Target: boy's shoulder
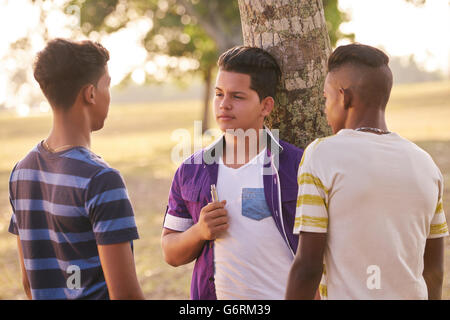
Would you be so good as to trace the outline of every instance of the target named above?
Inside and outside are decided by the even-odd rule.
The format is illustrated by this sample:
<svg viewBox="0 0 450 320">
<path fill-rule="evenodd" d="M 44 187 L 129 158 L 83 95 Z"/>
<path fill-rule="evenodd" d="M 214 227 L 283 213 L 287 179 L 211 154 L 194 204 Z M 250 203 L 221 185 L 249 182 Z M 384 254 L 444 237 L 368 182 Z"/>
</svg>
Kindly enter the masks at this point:
<svg viewBox="0 0 450 320">
<path fill-rule="evenodd" d="M 347 144 L 346 137 L 334 134 L 335 135 L 331 135 L 317 138 L 310 143 L 304 150 L 305 154 L 310 155 L 314 153 L 328 152 L 330 150 L 334 150 L 339 149 Z"/>
<path fill-rule="evenodd" d="M 280 170 L 283 170 L 291 167 L 296 171 L 301 160 L 303 155 L 304 150 L 294 145 L 283 140 L 279 140 L 278 142 L 282 149 L 279 151 L 281 152 L 279 156 L 280 166 Z"/>
<path fill-rule="evenodd" d="M 48 175 L 45 179 L 56 178 L 56 175 L 64 175 L 76 177 L 83 179 L 87 179 L 92 178 L 104 172 L 112 172 L 120 175 L 119 171 L 113 168 L 100 157 L 89 150 L 81 147 L 72 148 L 66 151 L 55 153 L 51 153 L 43 148 L 40 143 L 30 150 L 26 156 L 16 163 L 11 173 L 11 178 L 18 174 L 19 171 L 29 175 L 38 172 Z"/>
<path fill-rule="evenodd" d="M 283 140 L 279 140 L 278 142 L 283 149 L 283 152 L 287 152 L 289 154 L 301 154 L 305 151 L 303 149 L 296 146 Z"/>
</svg>

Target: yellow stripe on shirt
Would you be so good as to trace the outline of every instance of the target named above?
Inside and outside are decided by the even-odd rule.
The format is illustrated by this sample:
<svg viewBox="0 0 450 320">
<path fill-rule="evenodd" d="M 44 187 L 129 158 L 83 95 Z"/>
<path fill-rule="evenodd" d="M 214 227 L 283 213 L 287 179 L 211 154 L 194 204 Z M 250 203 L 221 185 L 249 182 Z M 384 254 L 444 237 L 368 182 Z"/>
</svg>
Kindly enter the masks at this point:
<svg viewBox="0 0 450 320">
<path fill-rule="evenodd" d="M 435 213 L 436 214 L 443 213 L 443 204 L 442 200 L 440 200 L 436 208 Z"/>
<path fill-rule="evenodd" d="M 319 292 L 322 298 L 326 298 L 328 296 L 327 291 L 327 286 L 322 284 L 320 284 L 319 287 Z"/>
<path fill-rule="evenodd" d="M 297 201 L 297 207 L 299 207 L 303 205 L 308 205 L 323 206 L 327 207 L 324 199 L 320 196 L 316 195 L 305 194 L 303 195 L 298 196 Z"/>
<path fill-rule="evenodd" d="M 430 229 L 430 234 L 433 235 L 444 234 L 448 232 L 448 227 L 446 222 L 445 222 L 441 224 L 431 224 Z"/>
<path fill-rule="evenodd" d="M 295 220 L 294 228 L 297 228 L 301 226 L 316 227 L 316 228 L 327 229 L 328 225 L 328 218 L 324 217 L 315 217 L 303 215 L 302 216 L 296 217 Z"/>
<path fill-rule="evenodd" d="M 298 178 L 298 184 L 299 186 L 305 184 L 310 184 L 314 185 L 319 188 L 323 190 L 326 194 L 328 194 L 328 190 L 323 184 L 319 178 L 309 173 L 302 173 Z"/>
</svg>

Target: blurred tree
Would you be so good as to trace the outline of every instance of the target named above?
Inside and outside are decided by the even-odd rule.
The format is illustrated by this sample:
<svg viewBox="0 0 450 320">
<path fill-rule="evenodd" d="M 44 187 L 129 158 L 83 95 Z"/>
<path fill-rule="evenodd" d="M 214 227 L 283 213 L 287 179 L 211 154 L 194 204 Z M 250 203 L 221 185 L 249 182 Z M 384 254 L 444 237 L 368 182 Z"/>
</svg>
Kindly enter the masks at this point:
<svg viewBox="0 0 450 320">
<path fill-rule="evenodd" d="M 189 74 L 197 73 L 202 76 L 205 82 L 205 120 L 207 119 L 208 105 L 216 59 L 221 52 L 228 48 L 242 43 L 242 38 L 237 0 L 226 1 L 218 0 L 66 0 L 28 0 L 39 10 L 41 23 L 38 29 L 32 30 L 33 37 L 39 36 L 46 42 L 51 36 L 48 32 L 46 21 L 49 12 L 44 7 L 65 5 L 61 10 L 70 20 L 79 16 L 80 28 L 72 26 L 72 34 L 79 36 L 80 32 L 94 39 L 99 39 L 99 33 L 112 33 L 126 27 L 128 23 L 133 21 L 140 17 L 147 17 L 152 20 L 153 26 L 145 38 L 143 44 L 149 53 L 148 57 L 151 59 L 160 54 L 191 59 L 196 62 L 194 70 L 190 69 Z M 30 71 L 25 80 L 23 75 L 29 68 L 30 64 L 22 53 L 30 48 L 31 32 L 27 35 L 10 44 L 7 55 L 2 57 L 3 62 L 9 59 L 18 61 L 17 68 L 9 78 L 15 78 L 17 82 L 10 84 L 11 92 L 17 95 L 21 88 L 30 84 L 33 80 Z M 341 23 L 346 21 L 350 18 L 343 12 L 339 11 L 338 0 L 323 0 L 325 16 L 332 47 L 342 37 L 352 39 L 354 35 L 350 34 L 343 34 L 338 30 Z M 185 82 L 186 72 L 176 67 L 168 66 L 168 76 Z M 427 0 L 404 0 L 415 5 L 423 5 Z M 28 95 L 29 104 L 35 105 L 42 97 L 33 98 Z M 150 82 L 159 81 L 147 73 L 146 81 Z M 205 129 L 208 121 L 203 121 Z"/>
<path fill-rule="evenodd" d="M 189 73 L 194 71 L 202 77 L 204 84 L 203 132 L 208 128 L 209 105 L 214 72 L 218 56 L 228 48 L 242 44 L 242 32 L 238 5 L 238 1 L 208 0 L 132 0 L 127 1 L 119 0 L 91 0 L 77 1 L 70 1 L 68 5 L 77 5 L 81 7 L 80 21 L 82 30 L 87 36 L 93 32 L 104 32 L 111 33 L 125 27 L 128 22 L 138 17 L 146 16 L 152 19 L 153 26 L 146 36 L 143 44 L 148 51 L 150 60 L 161 54 L 173 57 L 184 57 L 196 61 L 198 67 Z M 337 5 L 338 0 L 324 0 L 326 18 L 332 46 L 334 46 L 337 40 L 344 37 L 353 38 L 353 34 L 344 34 L 339 31 L 339 25 L 348 20 L 346 14 L 340 11 Z M 182 81 L 186 73 L 175 67 L 168 67 L 168 76 Z M 157 80 L 148 73 L 146 80 L 150 82 Z"/>
<path fill-rule="evenodd" d="M 184 0 L 131 0 L 127 1 L 113 0 L 87 0 L 85 1 L 71 1 L 68 5 L 80 5 L 81 10 L 80 21 L 82 30 L 87 36 L 92 32 L 102 31 L 111 33 L 125 27 L 128 22 L 140 16 L 145 16 L 152 19 L 153 26 L 147 34 L 143 44 L 148 52 L 148 59 L 151 60 L 160 55 L 180 58 L 184 57 L 196 62 L 197 67 L 189 72 L 196 72 L 204 80 L 204 96 L 203 131 L 207 130 L 209 114 L 208 115 L 213 73 L 219 53 L 242 42 L 242 38 L 237 1 L 228 1 L 212 0 L 206 1 Z M 168 75 L 173 79 L 183 81 L 185 73 L 175 64 L 167 67 Z M 159 81 L 150 74 L 146 74 L 146 81 L 151 82 Z"/>
<path fill-rule="evenodd" d="M 333 47 L 335 47 L 338 40 L 346 38 L 344 39 L 354 40 L 355 36 L 353 33 L 343 33 L 339 29 L 340 25 L 345 22 L 349 22 L 350 18 L 347 13 L 339 10 L 338 4 L 338 0 L 323 0 L 324 14 L 331 45 Z"/>
<path fill-rule="evenodd" d="M 17 108 L 21 105 L 34 106 L 38 105 L 42 100 L 43 96 L 40 91 L 34 88 L 30 85 L 33 80 L 33 75 L 30 67 L 35 57 L 31 55 L 33 32 L 38 32 L 45 42 L 48 38 L 48 29 L 45 22 L 49 13 L 41 8 L 42 1 L 36 0 L 29 2 L 38 9 L 39 17 L 39 30 L 29 30 L 21 37 L 10 43 L 7 52 L 1 57 L 3 65 L 0 68 L 0 72 L 4 72 L 8 75 L 7 90 L 13 96 L 8 101 L 4 103 L 4 106 L 11 107 L 13 106 Z M 3 68 L 10 64 L 14 65 L 10 70 Z"/>
</svg>

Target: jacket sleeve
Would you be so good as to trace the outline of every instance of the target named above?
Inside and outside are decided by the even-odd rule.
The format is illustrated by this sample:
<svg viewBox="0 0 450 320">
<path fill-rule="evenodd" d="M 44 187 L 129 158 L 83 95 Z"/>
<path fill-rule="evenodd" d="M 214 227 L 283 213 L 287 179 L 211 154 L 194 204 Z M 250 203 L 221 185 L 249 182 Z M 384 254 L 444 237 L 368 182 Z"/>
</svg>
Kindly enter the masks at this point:
<svg viewBox="0 0 450 320">
<path fill-rule="evenodd" d="M 182 171 L 183 165 L 181 165 L 175 173 L 169 193 L 168 205 L 166 211 L 163 226 L 165 228 L 181 232 L 185 231 L 191 227 L 194 223 L 191 215 L 182 197 L 181 191 L 182 181 Z"/>
</svg>

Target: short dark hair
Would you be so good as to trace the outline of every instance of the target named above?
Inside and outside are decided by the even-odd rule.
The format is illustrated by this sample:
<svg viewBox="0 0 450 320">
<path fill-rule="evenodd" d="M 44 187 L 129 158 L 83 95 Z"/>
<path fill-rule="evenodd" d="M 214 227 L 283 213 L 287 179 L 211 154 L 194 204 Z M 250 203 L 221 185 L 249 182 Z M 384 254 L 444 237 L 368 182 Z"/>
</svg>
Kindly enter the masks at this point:
<svg viewBox="0 0 450 320">
<path fill-rule="evenodd" d="M 393 78 L 392 73 L 388 65 L 389 61 L 389 57 L 382 51 L 374 47 L 357 43 L 350 44 L 338 47 L 330 56 L 328 60 L 328 72 L 333 72 L 344 66 L 351 66 L 355 68 L 359 68 L 366 76 L 364 79 L 364 83 L 365 90 L 363 94 L 367 104 L 373 103 L 377 103 L 385 106 L 389 99 L 390 93 L 393 83 Z"/>
<path fill-rule="evenodd" d="M 74 104 L 78 94 L 83 86 L 90 84 L 97 85 L 99 80 L 104 73 L 107 62 L 109 59 L 109 52 L 100 44 L 88 40 L 77 42 L 59 38 L 50 41 L 44 49 L 38 53 L 34 65 L 34 77 L 39 84 L 42 91 L 53 107 L 67 110 Z"/>
<path fill-rule="evenodd" d="M 331 72 L 336 69 L 347 63 L 358 64 L 364 65 L 370 67 L 376 68 L 381 67 L 385 65 L 387 66 L 389 62 L 389 57 L 385 53 L 378 49 L 370 46 L 357 43 L 346 45 L 338 47 L 330 56 L 328 60 L 328 71 Z"/>
<path fill-rule="evenodd" d="M 250 88 L 256 91 L 260 100 L 261 100 L 269 96 L 275 98 L 276 90 L 280 80 L 281 72 L 280 68 L 274 57 L 264 50 L 256 47 L 240 46 L 236 46 L 223 53 L 219 58 L 217 63 L 220 69 L 227 71 L 241 73 L 249 75 L 251 79 Z"/>
</svg>

